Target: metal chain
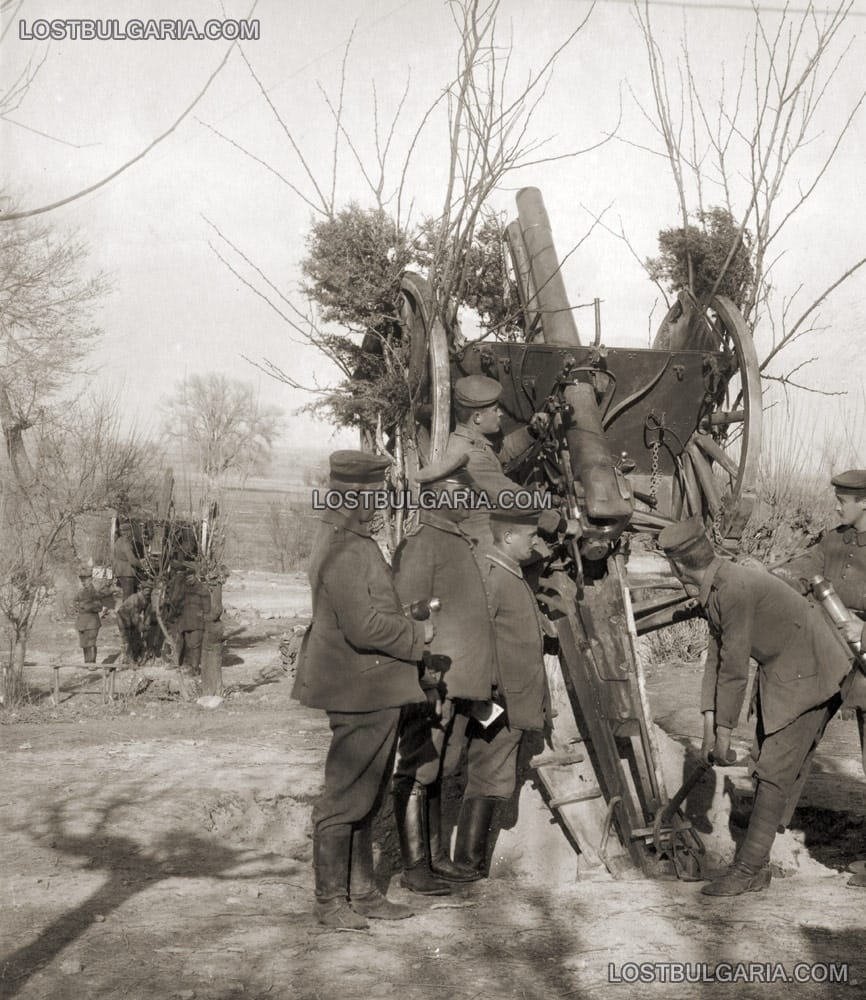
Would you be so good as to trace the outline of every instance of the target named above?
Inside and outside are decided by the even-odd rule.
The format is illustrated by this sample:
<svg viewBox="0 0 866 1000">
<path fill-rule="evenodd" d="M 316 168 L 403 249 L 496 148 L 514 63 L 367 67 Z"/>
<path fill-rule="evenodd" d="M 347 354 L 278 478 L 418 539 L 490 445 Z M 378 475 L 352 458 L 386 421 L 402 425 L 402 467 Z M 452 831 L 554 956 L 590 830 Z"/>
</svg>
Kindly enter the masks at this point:
<svg viewBox="0 0 866 1000">
<path fill-rule="evenodd" d="M 653 501 L 653 507 L 657 506 L 657 495 L 660 478 L 659 471 L 659 456 L 661 443 L 660 436 L 651 444 L 651 466 L 650 489 L 650 496 Z"/>
</svg>

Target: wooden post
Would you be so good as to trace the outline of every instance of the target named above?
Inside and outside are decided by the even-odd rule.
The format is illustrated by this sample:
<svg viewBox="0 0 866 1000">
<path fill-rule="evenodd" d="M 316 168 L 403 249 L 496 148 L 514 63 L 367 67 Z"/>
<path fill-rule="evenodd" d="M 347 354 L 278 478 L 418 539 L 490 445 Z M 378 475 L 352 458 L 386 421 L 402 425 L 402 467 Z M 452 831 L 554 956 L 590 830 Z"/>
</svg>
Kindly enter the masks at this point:
<svg viewBox="0 0 866 1000">
<path fill-rule="evenodd" d="M 55 707 L 59 707 L 60 689 L 59 679 L 60 673 L 60 665 L 56 664 L 53 667 L 53 702 Z"/>
<path fill-rule="evenodd" d="M 209 587 L 210 593 L 210 609 L 205 618 L 202 647 L 201 672 L 202 696 L 221 695 L 223 687 L 222 677 L 223 627 L 221 622 L 222 604 L 222 583 L 210 583 Z"/>
</svg>

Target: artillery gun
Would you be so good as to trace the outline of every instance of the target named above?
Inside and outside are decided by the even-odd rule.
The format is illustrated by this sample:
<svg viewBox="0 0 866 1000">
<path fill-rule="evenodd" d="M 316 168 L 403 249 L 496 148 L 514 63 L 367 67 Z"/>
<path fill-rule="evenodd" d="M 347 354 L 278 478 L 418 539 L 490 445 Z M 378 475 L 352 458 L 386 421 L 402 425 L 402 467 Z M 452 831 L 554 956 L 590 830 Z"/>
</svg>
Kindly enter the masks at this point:
<svg viewBox="0 0 866 1000">
<path fill-rule="evenodd" d="M 450 428 L 451 386 L 462 375 L 484 374 L 502 383 L 503 432 L 525 424 L 541 409 L 550 413 L 549 429 L 507 473 L 518 483 L 549 491 L 564 517 L 537 579 L 538 594 L 556 624 L 561 674 L 553 750 L 532 761 L 549 803 L 576 846 L 582 868 L 605 867 L 616 876 L 675 872 L 685 878 L 698 878 L 703 846 L 680 810 L 680 796 L 667 796 L 637 642 L 639 636 L 691 617 L 698 610 L 657 554 L 653 560 L 651 539 L 666 525 L 685 517 L 701 516 L 718 543 L 736 543 L 751 513 L 761 440 L 760 374 L 752 338 L 736 305 L 720 295 L 700 304 L 683 292 L 665 317 L 650 349 L 607 347 L 602 343 L 597 308 L 594 341 L 582 344 L 570 306 L 540 191 L 528 187 L 517 193 L 517 216 L 505 233 L 521 303 L 524 342 L 449 342 L 424 279 L 408 272 L 402 280 L 402 333 L 410 338 L 411 364 L 419 399 L 408 440 L 417 440 L 417 451 L 402 449 L 408 475 L 416 461 L 436 459 L 445 451 Z"/>
</svg>

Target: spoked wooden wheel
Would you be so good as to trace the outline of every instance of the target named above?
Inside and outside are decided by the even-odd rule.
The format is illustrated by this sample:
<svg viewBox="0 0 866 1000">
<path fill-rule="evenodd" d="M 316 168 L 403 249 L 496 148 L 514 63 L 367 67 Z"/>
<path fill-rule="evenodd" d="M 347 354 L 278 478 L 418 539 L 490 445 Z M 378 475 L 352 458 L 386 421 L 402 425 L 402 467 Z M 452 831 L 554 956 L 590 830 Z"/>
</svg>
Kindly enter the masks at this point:
<svg viewBox="0 0 866 1000">
<path fill-rule="evenodd" d="M 692 301 L 680 299 L 663 320 L 654 346 L 673 349 L 706 351 L 704 366 L 707 389 L 695 429 L 676 458 L 669 515 L 674 521 L 689 516 L 702 516 L 719 541 L 740 537 L 754 505 L 761 443 L 762 414 L 759 364 L 751 335 L 740 312 L 730 299 L 717 295 L 704 310 Z"/>
<path fill-rule="evenodd" d="M 657 531 L 665 523 L 700 515 L 717 542 L 736 541 L 742 534 L 755 502 L 761 443 L 762 419 L 760 372 L 753 341 L 739 310 L 729 299 L 718 295 L 704 311 L 681 296 L 681 301 L 671 309 L 660 326 L 654 345 L 656 349 L 705 351 L 704 370 L 706 390 L 695 428 L 675 456 L 669 509 L 658 508 L 659 518 L 635 512 L 635 525 L 644 520 L 643 530 Z M 629 585 L 643 596 L 634 602 L 634 621 L 639 635 L 693 616 L 695 601 L 685 597 L 664 559 L 648 553 L 629 560 Z"/>
<path fill-rule="evenodd" d="M 400 320 L 403 333 L 410 338 L 410 377 L 413 393 L 413 411 L 408 418 L 414 425 L 407 436 L 417 440 L 421 461 L 435 460 L 444 455 L 449 436 L 451 395 L 448 345 L 446 331 L 436 314 L 428 282 L 417 274 L 406 272 L 401 282 Z"/>
</svg>

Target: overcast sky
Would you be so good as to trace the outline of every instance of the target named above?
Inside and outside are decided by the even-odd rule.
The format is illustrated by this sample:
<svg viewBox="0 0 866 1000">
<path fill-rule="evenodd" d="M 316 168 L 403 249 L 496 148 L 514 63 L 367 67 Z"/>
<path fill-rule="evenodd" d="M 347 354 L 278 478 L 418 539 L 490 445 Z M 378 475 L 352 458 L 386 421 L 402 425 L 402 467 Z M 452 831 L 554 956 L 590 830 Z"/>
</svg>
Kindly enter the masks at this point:
<svg viewBox="0 0 866 1000">
<path fill-rule="evenodd" d="M 257 382 L 262 400 L 293 410 L 308 400 L 252 369 L 240 355 L 271 359 L 303 381 L 326 383 L 334 377 L 315 353 L 295 343 L 284 322 L 224 267 L 213 253 L 211 220 L 290 296 L 297 296 L 298 269 L 312 212 L 286 184 L 205 127 L 210 125 L 243 146 L 311 195 L 298 161 L 239 53 L 235 52 L 190 119 L 142 161 L 104 188 L 45 217 L 59 227 L 77 227 L 92 249 L 90 265 L 109 273 L 113 286 L 99 317 L 106 333 L 97 354 L 99 384 L 123 392 L 124 407 L 142 426 L 155 423 L 155 404 L 177 379 L 196 371 L 222 371 Z M 446 4 L 439 1 L 259 0 L 252 15 L 260 21 L 261 40 L 246 43 L 243 50 L 317 176 L 330 183 L 333 127 L 316 82 L 336 98 L 345 42 L 356 26 L 347 66 L 346 123 L 364 156 L 371 152 L 372 118 L 371 82 L 375 80 L 382 120 L 393 112 L 410 73 L 410 87 L 394 142 L 392 185 L 422 114 L 454 74 L 456 33 Z M 66 41 L 49 43 L 46 60 L 13 122 L 0 122 L 3 185 L 23 209 L 50 202 L 89 185 L 142 149 L 181 113 L 223 57 L 227 42 L 189 41 Z M 563 55 L 532 129 L 554 155 L 594 144 L 615 127 L 622 109 L 619 137 L 646 146 L 654 139 L 628 91 L 647 99 L 648 78 L 643 43 L 627 3 L 599 2 L 585 28 Z M 542 188 L 561 256 L 588 230 L 590 215 L 607 208 L 610 225 L 623 224 L 641 257 L 656 252 L 655 233 L 677 221 L 677 196 L 664 161 L 616 139 L 592 153 L 520 171 L 494 199 L 494 207 L 512 211 L 514 191 L 529 183 Z M 860 115 L 812 202 L 790 225 L 776 281 L 808 300 L 866 252 L 863 173 L 866 148 L 866 116 Z M 564 265 L 572 303 L 602 298 L 604 342 L 647 346 L 648 314 L 659 295 L 622 242 L 599 230 Z M 753 17 L 741 4 L 652 4 L 652 18 L 663 55 L 672 61 L 685 31 L 698 83 L 708 93 L 718 86 L 723 61 L 733 73 Z M 830 329 L 792 354 L 793 363 L 815 353 L 822 359 L 808 371 L 814 385 L 862 394 L 866 272 L 843 287 L 822 314 Z M 515 81 L 537 66 L 585 16 L 590 5 L 573 0 L 503 0 L 499 33 L 504 44 L 512 36 Z M 26 0 L 14 17 L 177 18 L 246 17 L 249 0 L 76 0 L 75 4 Z M 442 121 L 434 117 L 416 150 L 408 185 L 417 217 L 441 208 L 446 153 Z M 834 83 L 826 120 L 828 131 L 843 119 L 863 84 L 865 0 L 859 0 L 844 33 L 852 48 Z M 14 24 L 2 42 L 1 79 L 7 85 L 29 58 L 41 59 L 47 44 L 20 40 Z M 338 160 L 337 203 L 370 200 L 345 145 Z M 292 416 L 288 443 L 355 443 L 304 416 Z M 814 424 L 840 420 L 837 403 L 812 397 L 801 404 Z M 769 25 L 776 4 L 762 5 Z"/>
</svg>

